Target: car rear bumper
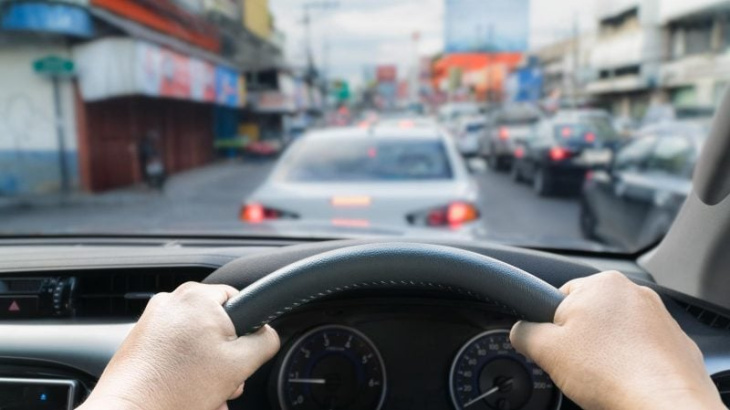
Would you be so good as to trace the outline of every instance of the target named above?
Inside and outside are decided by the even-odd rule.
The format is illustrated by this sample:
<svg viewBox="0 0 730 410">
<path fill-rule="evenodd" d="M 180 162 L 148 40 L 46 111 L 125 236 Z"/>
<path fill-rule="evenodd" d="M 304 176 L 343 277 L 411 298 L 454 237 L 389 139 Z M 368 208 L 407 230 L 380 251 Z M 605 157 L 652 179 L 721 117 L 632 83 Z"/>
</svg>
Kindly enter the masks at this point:
<svg viewBox="0 0 730 410">
<path fill-rule="evenodd" d="M 509 140 L 500 140 L 493 142 L 492 148 L 493 150 L 493 154 L 498 157 L 509 157 L 509 158 L 513 157 L 515 147 L 513 141 Z"/>
<path fill-rule="evenodd" d="M 551 182 L 557 186 L 566 185 L 582 187 L 588 168 L 584 166 L 570 163 L 563 164 L 556 164 L 550 165 L 547 169 L 549 170 Z"/>
</svg>

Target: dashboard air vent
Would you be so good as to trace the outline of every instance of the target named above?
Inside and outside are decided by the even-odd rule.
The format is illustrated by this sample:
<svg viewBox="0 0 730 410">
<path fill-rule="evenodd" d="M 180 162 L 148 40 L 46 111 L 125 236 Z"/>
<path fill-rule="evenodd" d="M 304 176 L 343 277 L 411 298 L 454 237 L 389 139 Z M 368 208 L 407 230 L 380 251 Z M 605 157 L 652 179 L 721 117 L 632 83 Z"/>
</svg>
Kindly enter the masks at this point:
<svg viewBox="0 0 730 410">
<path fill-rule="evenodd" d="M 75 295 L 75 317 L 112 318 L 135 318 L 141 315 L 149 300 L 155 293 L 172 291 L 183 283 L 190 281 L 201 281 L 213 271 L 203 268 L 149 268 L 144 269 L 108 270 L 74 273 L 77 279 Z"/>
<path fill-rule="evenodd" d="M 685 311 L 686 311 L 703 323 L 711 327 L 722 329 L 730 329 L 730 319 L 728 317 L 694 305 L 683 302 L 677 301 L 678 304 L 683 307 Z M 730 383 L 730 378 L 728 380 Z"/>
<path fill-rule="evenodd" d="M 720 394 L 722 400 L 726 407 L 730 407 L 730 372 L 725 372 L 713 375 L 712 378 Z"/>
</svg>

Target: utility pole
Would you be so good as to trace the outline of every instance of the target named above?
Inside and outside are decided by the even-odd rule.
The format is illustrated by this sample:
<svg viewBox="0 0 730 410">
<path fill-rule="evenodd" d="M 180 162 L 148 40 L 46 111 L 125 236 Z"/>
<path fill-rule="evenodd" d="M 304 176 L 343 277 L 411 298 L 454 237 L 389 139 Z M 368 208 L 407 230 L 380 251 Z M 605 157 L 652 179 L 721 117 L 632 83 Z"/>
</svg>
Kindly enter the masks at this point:
<svg viewBox="0 0 730 410">
<path fill-rule="evenodd" d="M 308 79 L 311 86 L 315 86 L 317 78 L 317 72 L 314 59 L 313 51 L 311 27 L 311 10 L 325 10 L 334 8 L 339 5 L 339 1 L 335 0 L 322 0 L 304 3 L 302 7 L 303 13 L 303 17 L 302 24 L 304 25 L 305 33 L 305 51 L 307 68 L 306 69 L 306 78 Z M 310 101 L 314 100 L 312 91 L 310 86 L 310 93 L 309 97 Z M 326 86 L 323 87 L 323 92 L 326 92 Z M 326 94 L 322 97 L 326 100 Z"/>
<path fill-rule="evenodd" d="M 495 99 L 493 87 L 493 73 L 494 67 L 492 67 L 492 53 L 494 52 L 493 41 L 494 29 L 494 25 L 490 23 L 487 29 L 487 45 L 485 48 L 487 51 L 487 68 L 488 72 L 487 81 L 487 102 L 491 105 Z"/>
<path fill-rule="evenodd" d="M 572 35 L 573 39 L 572 43 L 573 49 L 571 85 L 571 102 L 573 110 L 577 108 L 578 80 L 578 72 L 580 65 L 579 59 L 580 58 L 578 16 L 576 12 L 573 17 L 573 31 Z"/>
</svg>

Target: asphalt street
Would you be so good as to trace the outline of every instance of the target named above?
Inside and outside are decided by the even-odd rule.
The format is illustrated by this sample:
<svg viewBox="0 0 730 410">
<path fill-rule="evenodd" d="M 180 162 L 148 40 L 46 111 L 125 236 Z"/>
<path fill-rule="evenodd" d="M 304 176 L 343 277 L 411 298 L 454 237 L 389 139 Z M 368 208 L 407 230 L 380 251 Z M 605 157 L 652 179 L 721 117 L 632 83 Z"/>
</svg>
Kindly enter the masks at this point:
<svg viewBox="0 0 730 410">
<path fill-rule="evenodd" d="M 243 232 L 244 226 L 236 220 L 241 202 L 270 172 L 274 162 L 270 160 L 235 160 L 215 164 L 172 176 L 161 194 L 140 186 L 100 194 L 45 201 L 34 201 L 22 206 L 0 207 L 0 234 L 24 233 L 112 233 L 163 232 L 167 231 L 195 233 L 213 230 Z M 529 186 L 512 182 L 508 175 L 487 170 L 480 161 L 472 162 L 481 193 L 480 207 L 482 211 L 482 219 L 489 237 L 508 243 L 529 244 L 543 243 L 548 246 L 569 248 L 591 246 L 581 238 L 578 226 L 578 203 L 575 197 L 541 198 L 535 195 Z"/>
</svg>

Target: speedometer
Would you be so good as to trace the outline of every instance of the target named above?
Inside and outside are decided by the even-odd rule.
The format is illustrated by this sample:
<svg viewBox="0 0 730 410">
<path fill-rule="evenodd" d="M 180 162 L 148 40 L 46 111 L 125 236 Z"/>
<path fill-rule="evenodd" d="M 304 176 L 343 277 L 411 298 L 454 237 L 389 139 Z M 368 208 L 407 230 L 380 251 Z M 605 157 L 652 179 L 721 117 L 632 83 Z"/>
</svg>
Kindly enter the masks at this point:
<svg viewBox="0 0 730 410">
<path fill-rule="evenodd" d="M 289 410 L 378 410 L 382 407 L 386 391 L 386 376 L 382 358 L 373 343 L 362 333 L 349 327 L 334 325 L 329 325 L 316 328 L 306 333 L 294 342 L 284 358 L 278 377 L 278 393 L 281 409 Z"/>
<path fill-rule="evenodd" d="M 547 373 L 530 360 L 515 351 L 509 340 L 509 330 L 492 330 L 480 334 L 471 339 L 461 348 L 453 362 L 450 373 L 450 391 L 455 410 L 557 410 L 562 400 L 562 394 L 552 381 Z"/>
</svg>

